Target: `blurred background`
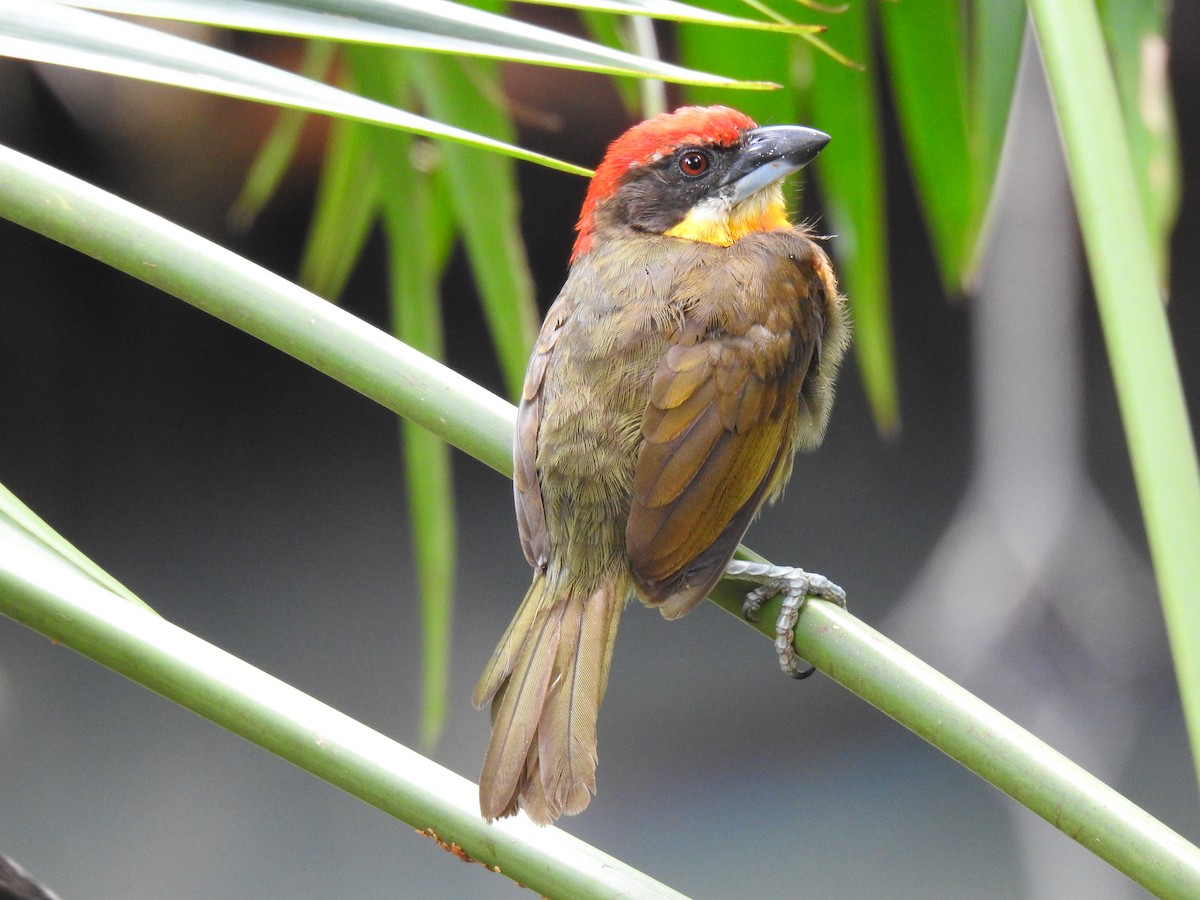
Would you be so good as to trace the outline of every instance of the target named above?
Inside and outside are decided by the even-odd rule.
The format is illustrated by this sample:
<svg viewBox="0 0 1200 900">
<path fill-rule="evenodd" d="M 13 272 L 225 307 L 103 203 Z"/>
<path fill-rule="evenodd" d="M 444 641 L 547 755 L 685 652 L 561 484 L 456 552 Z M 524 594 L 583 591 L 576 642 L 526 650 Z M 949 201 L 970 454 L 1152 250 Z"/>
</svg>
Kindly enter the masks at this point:
<svg viewBox="0 0 1200 900">
<path fill-rule="evenodd" d="M 800 460 L 786 499 L 753 526 L 746 543 L 772 559 L 821 571 L 848 589 L 853 612 L 1011 716 L 1194 842 L 1200 838 L 1200 807 L 1123 438 L 1044 89 L 1036 66 L 1025 67 L 978 290 L 969 301 L 945 298 L 900 153 L 892 155 L 889 233 L 903 431 L 888 440 L 877 435 L 855 367 L 847 364 L 825 446 Z M 46 239 L 0 221 L 0 480 L 59 531 L 172 621 L 408 745 L 419 748 L 420 644 L 395 417 L 355 393 L 195 309 Z M 635 605 L 626 612 L 600 726 L 599 794 L 587 812 L 561 827 L 688 894 L 700 897 L 1136 897 L 1140 891 L 1075 843 L 823 676 L 797 685 L 779 674 L 770 644 L 707 603 L 675 624 Z M 0 618 L 0 848 L 67 899 L 240 897 L 510 897 L 519 889 L 476 866 L 464 865 L 400 823 L 9 620 Z M 246 167 L 276 113 L 253 104 L 0 59 L 0 142 L 69 170 L 294 278 L 311 208 L 322 134 L 313 127 L 280 195 L 244 236 L 223 224 Z M 470 708 L 469 691 L 529 582 L 512 520 L 510 483 L 459 453 L 454 460 L 461 537 L 449 721 L 432 758 L 474 780 L 487 738 L 487 715 Z M 1171 67 L 1183 153 L 1185 196 L 1173 243 L 1170 317 L 1195 421 L 1200 367 L 1200 209 L 1190 177 L 1198 160 L 1199 11 L 1181 3 L 1171 26 Z M 519 106 L 554 116 L 518 117 L 522 145 L 590 166 L 629 119 L 603 77 L 510 67 L 505 86 Z M 522 164 L 523 227 L 543 310 L 563 282 L 584 180 Z M 449 365 L 502 393 L 469 273 L 456 256 L 443 285 Z M 386 324 L 384 256 L 372 244 L 342 300 L 355 315 Z M 243 36 L 238 49 L 253 54 L 288 52 L 286 45 Z M 810 190 L 801 204 L 806 216 L 820 216 L 820 194 Z"/>
</svg>

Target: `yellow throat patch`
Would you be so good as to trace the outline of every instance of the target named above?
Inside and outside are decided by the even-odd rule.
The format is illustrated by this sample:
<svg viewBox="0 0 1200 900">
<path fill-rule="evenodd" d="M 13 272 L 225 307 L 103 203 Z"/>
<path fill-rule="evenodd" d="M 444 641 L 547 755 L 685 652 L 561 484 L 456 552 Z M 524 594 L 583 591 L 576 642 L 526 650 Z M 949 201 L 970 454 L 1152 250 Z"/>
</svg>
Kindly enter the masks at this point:
<svg viewBox="0 0 1200 900">
<path fill-rule="evenodd" d="M 781 188 L 776 184 L 746 199 L 732 208 L 713 199 L 698 204 L 690 210 L 683 220 L 664 233 L 670 236 L 727 247 L 750 233 L 789 230 L 792 226 L 788 218 Z"/>
</svg>

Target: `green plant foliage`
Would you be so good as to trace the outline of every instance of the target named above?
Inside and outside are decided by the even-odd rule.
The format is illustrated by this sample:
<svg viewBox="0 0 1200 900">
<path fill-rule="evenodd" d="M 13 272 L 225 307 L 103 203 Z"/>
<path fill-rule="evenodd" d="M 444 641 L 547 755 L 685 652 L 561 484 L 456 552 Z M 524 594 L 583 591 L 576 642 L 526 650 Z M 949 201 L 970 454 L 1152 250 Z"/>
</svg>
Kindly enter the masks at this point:
<svg viewBox="0 0 1200 900">
<path fill-rule="evenodd" d="M 881 132 L 878 64 L 872 52 L 872 17 L 866 4 L 854 3 L 839 14 L 819 16 L 830 25 L 829 40 L 859 65 L 847 65 L 822 52 L 810 51 L 813 70 L 810 103 L 812 124 L 835 137 L 836 143 L 819 160 L 818 175 L 830 213 L 830 228 L 837 236 L 830 246 L 841 264 L 838 271 L 852 304 L 855 333 L 855 355 L 879 430 L 890 435 L 899 428 L 899 406 L 890 310 L 884 153 Z"/>
<path fill-rule="evenodd" d="M 1168 4 L 1160 0 L 1137 2 L 1133 0 L 1098 0 L 1097 7 L 1115 79 L 1134 164 L 1133 168 L 1144 220 L 1151 243 L 1160 284 L 1165 290 L 1168 273 L 1170 238 L 1180 200 L 1178 145 L 1174 114 L 1168 82 L 1166 32 Z"/>
<path fill-rule="evenodd" d="M 690 82 L 762 88 L 761 82 L 743 84 L 560 34 L 501 15 L 501 3 L 481 0 L 473 8 L 442 0 L 329 0 L 317 3 L 221 0 L 101 0 L 0 8 L 0 53 L 288 106 L 265 143 L 230 217 L 242 229 L 271 197 L 294 152 L 307 111 L 334 114 L 309 235 L 300 271 L 302 281 L 330 300 L 338 298 L 382 212 L 395 291 L 414 290 L 419 297 L 396 298 L 395 331 L 435 357 L 442 353 L 436 287 L 447 253 L 429 254 L 430 245 L 407 235 L 394 211 L 400 203 L 415 201 L 411 154 L 385 153 L 391 163 L 384 169 L 376 152 L 383 141 L 365 121 L 391 126 L 397 147 L 412 145 L 405 132 L 447 139 L 426 157 L 442 171 L 426 195 L 429 216 L 447 222 L 466 248 L 510 395 L 516 396 L 538 323 L 532 281 L 521 242 L 515 168 L 505 154 L 581 173 L 587 170 L 517 148 L 493 63 L 481 57 Z M 431 740 L 440 727 L 448 669 L 453 560 L 453 501 L 448 450 L 408 426 L 404 431 L 425 636 L 425 736 Z M 301 74 L 294 74 L 201 44 L 75 7 L 313 38 Z M 662 0 L 627 7 L 638 14 L 716 21 L 728 27 L 781 30 L 778 25 L 715 15 Z M 321 81 L 332 65 L 336 41 L 346 42 L 347 76 L 359 90 L 342 91 Z M 490 198 L 486 216 L 476 207 L 481 196 Z M 463 149 L 467 144 L 499 152 L 483 154 Z M 433 113 L 430 119 L 409 111 L 414 107 Z M 397 48 L 432 52 L 401 54 Z"/>
<path fill-rule="evenodd" d="M 611 74 L 661 78 L 682 83 L 732 84 L 728 78 L 688 70 L 654 59 L 646 59 L 496 14 L 498 7 L 478 3 L 468 6 L 448 0 L 319 0 L 309 3 L 286 0 L 260 0 L 252 4 L 241 0 L 79 0 L 71 5 L 130 15 L 138 15 L 277 34 L 398 47 L 463 56 L 479 56 Z M 740 86 L 756 90 L 772 87 L 761 83 L 747 83 Z M 723 23 L 735 27 L 738 19 Z"/>
<path fill-rule="evenodd" d="M 51 2 L 0 5 L 0 55 L 139 79 L 233 97 L 381 124 L 451 141 L 464 142 L 578 174 L 587 174 L 587 170 L 344 92 L 328 85 L 200 43 L 127 22 Z"/>
<path fill-rule="evenodd" d="M 675 19 L 686 69 L 538 29 L 498 16 L 488 0 L 477 11 L 443 0 L 328 0 L 306 4 L 116 0 L 91 6 L 362 44 L 390 44 L 440 53 L 420 56 L 377 46 L 347 46 L 345 75 L 361 95 L 321 83 L 333 43 L 314 44 L 302 77 L 128 22 L 50 2 L 0 7 L 0 54 L 188 87 L 289 107 L 261 160 L 238 221 L 266 202 L 285 168 L 307 111 L 335 114 L 304 273 L 331 297 L 341 291 L 370 229 L 379 223 L 388 248 L 396 343 L 341 310 L 152 215 L 0 147 L 0 214 L 131 273 L 286 351 L 404 416 L 403 437 L 426 634 L 425 739 L 435 737 L 444 708 L 454 547 L 449 441 L 502 472 L 509 472 L 512 407 L 429 359 L 443 350 L 437 288 L 454 239 L 467 248 L 510 392 L 518 382 L 535 323 L 529 279 L 518 243 L 513 157 L 583 174 L 587 170 L 517 148 L 491 62 L 453 58 L 464 54 L 704 84 L 690 95 L 698 102 L 732 102 L 763 122 L 810 120 L 837 141 L 815 167 L 838 239 L 834 246 L 856 310 L 858 357 L 878 423 L 887 431 L 897 420 L 889 314 L 879 114 L 882 78 L 872 52 L 876 14 L 904 143 L 945 285 L 956 292 L 970 279 L 1004 134 L 1026 9 L 1014 0 L 916 0 L 803 12 L 829 29 L 825 41 L 800 27 L 771 32 L 784 16 L 760 1 L 714 0 L 707 12 L 664 0 L 581 0 L 563 5 Z M 1163 82 L 1164 4 L 1116 0 L 1030 0 L 1055 96 L 1193 745 L 1200 748 L 1200 578 L 1200 477 L 1159 291 L 1178 194 L 1174 125 Z M 839 610 L 818 603 L 797 629 L 801 652 L 850 688 L 1081 840 L 1152 891 L 1189 897 L 1200 891 L 1200 854 L 1183 840 Z M 277 691 L 229 659 L 212 660 L 219 678 L 184 665 L 199 649 L 196 640 L 110 594 L 135 599 L 9 495 L 0 490 L 0 540 L 21 553 L 0 554 L 0 602 L 7 614 L 151 686 L 389 810 L 399 781 L 357 751 L 351 766 L 311 742 L 312 730 L 282 721 L 270 699 L 249 715 L 244 686 Z M 415 786 L 421 812 L 457 828 L 472 817 L 450 793 L 430 798 Z M 786 89 L 729 96 L 726 87 L 761 88 L 773 80 Z M 339 719 L 351 743 L 372 738 Z M 472 215 L 482 195 L 489 196 L 489 216 Z"/>
<path fill-rule="evenodd" d="M 515 168 L 510 159 L 449 145 L 438 147 L 438 157 L 459 232 L 463 240 L 483 304 L 484 312 L 511 397 L 519 396 L 529 355 L 539 326 L 534 286 L 521 236 Z M 414 85 L 422 105 L 440 120 L 473 127 L 511 140 L 516 133 L 503 100 L 496 67 L 484 61 L 458 61 L 443 57 L 422 56 L 411 60 Z M 487 197 L 486 210 L 479 202 Z"/>
<path fill-rule="evenodd" d="M 967 7 L 969 44 L 967 77 L 969 110 L 967 119 L 973 173 L 971 209 L 985 216 L 1000 160 L 1025 30 L 1026 10 L 1022 0 L 973 0 Z M 969 277 L 980 249 L 978 245 L 971 251 L 964 280 Z"/>
<path fill-rule="evenodd" d="M 951 292 L 959 291 L 982 219 L 972 188 L 972 166 L 968 134 L 967 37 L 960 0 L 923 0 L 880 5 L 880 18 L 890 79 L 914 177 L 926 215 L 926 222 L 937 254 L 945 287 Z"/>
<path fill-rule="evenodd" d="M 387 252 L 392 332 L 406 344 L 437 360 L 444 356 L 440 284 L 455 234 L 455 223 L 443 176 L 433 161 L 435 150 L 424 137 L 372 128 L 361 147 L 362 165 L 371 169 L 378 203 L 370 212 L 381 217 Z M 456 542 L 456 531 L 450 447 L 430 432 L 405 419 L 400 428 L 422 628 L 423 669 L 422 688 L 422 741 L 428 746 L 437 741 L 445 719 L 450 661 Z M 408 61 L 385 48 L 353 46 L 346 48 L 346 63 L 360 89 L 371 97 L 408 106 L 414 94 Z"/>
<path fill-rule="evenodd" d="M 70 564 L 102 588 L 121 598 L 153 612 L 151 607 L 75 547 L 58 533 L 4 486 L 0 484 L 0 526 L 25 535 L 43 547 L 50 550 L 63 561 Z"/>
<path fill-rule="evenodd" d="M 519 821 L 487 826 L 477 814 L 472 788 L 440 767 L 132 604 L 114 600 L 111 593 L 28 530 L 0 516 L 0 612 L 116 670 L 418 828 L 427 829 L 527 885 L 562 896 L 664 895 L 670 891 L 550 829 L 538 829 Z M 509 404 L 333 305 L 186 230 L 29 158 L 0 147 L 0 214 L 153 284 L 289 353 L 509 474 L 514 410 Z M 1149 889 L 1165 896 L 1194 896 L 1200 889 L 1200 850 L 1026 732 L 833 604 L 812 602 L 797 623 L 798 650 L 838 681 L 1033 809 Z M 742 590 L 726 581 L 713 594 L 714 601 L 741 619 Z M 756 629 L 773 640 L 775 600 Z"/>
<path fill-rule="evenodd" d="M 969 279 L 994 178 L 1018 59 L 1023 20 L 1020 4 L 1009 0 L 976 4 L 975 31 L 965 6 L 957 0 L 923 0 L 919 2 L 883 4 L 880 14 L 889 74 L 908 154 L 947 292 L 961 291 Z M 1004 14 L 1016 9 L 1016 17 Z"/>
<path fill-rule="evenodd" d="M 361 254 L 378 215 L 384 177 L 371 150 L 374 144 L 373 127 L 357 121 L 339 119 L 331 122 L 317 190 L 314 210 L 300 267 L 300 281 L 315 293 L 334 302 L 340 296 Z M 400 139 L 408 139 L 408 133 L 398 132 Z"/>
<path fill-rule="evenodd" d="M 424 661 L 422 738 L 426 746 L 435 743 L 445 719 L 451 656 L 451 634 L 456 548 L 456 525 L 450 449 L 438 436 L 410 422 L 401 422 L 406 483 L 420 597 Z M 399 170 L 385 197 L 384 220 L 388 247 L 394 333 L 406 343 L 437 359 L 446 351 L 440 312 L 440 282 L 455 232 L 443 178 L 425 168 L 410 165 Z M 406 136 L 394 143 L 410 157 L 420 151 L 423 139 Z"/>
<path fill-rule="evenodd" d="M 274 125 L 262 143 L 244 181 L 243 188 L 233 203 L 228 217 L 229 227 L 240 232 L 246 231 L 277 190 L 294 157 L 304 126 L 311 116 L 305 110 L 290 108 L 281 111 Z M 326 41 L 311 40 L 305 42 L 304 57 L 299 74 L 310 80 L 323 81 L 327 78 L 336 54 L 336 45 Z"/>
<path fill-rule="evenodd" d="M 1200 602 L 1200 477 L 1200 470 L 1169 327 L 1160 297 L 1153 242 L 1137 192 L 1136 165 L 1096 10 L 1090 0 L 1029 0 L 1060 122 L 1080 223 L 1159 590 L 1195 764 L 1200 777 Z"/>
</svg>

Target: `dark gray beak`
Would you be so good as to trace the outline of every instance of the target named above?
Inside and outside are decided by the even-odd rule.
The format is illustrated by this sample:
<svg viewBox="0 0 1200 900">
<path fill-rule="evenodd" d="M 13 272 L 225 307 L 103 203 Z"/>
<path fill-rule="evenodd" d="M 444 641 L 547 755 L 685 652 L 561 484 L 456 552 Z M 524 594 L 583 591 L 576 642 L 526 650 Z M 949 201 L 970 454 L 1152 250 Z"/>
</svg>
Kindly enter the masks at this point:
<svg viewBox="0 0 1200 900">
<path fill-rule="evenodd" d="M 743 146 L 738 158 L 721 183 L 733 202 L 739 202 L 806 165 L 830 142 L 830 136 L 820 131 L 802 126 L 764 126 L 745 133 Z"/>
</svg>

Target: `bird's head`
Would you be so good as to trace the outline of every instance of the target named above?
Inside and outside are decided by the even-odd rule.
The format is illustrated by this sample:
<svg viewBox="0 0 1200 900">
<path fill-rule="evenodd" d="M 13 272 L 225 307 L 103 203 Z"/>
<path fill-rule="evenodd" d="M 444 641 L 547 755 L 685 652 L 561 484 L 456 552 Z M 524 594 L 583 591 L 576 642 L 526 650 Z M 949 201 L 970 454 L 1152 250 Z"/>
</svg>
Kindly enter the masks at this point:
<svg viewBox="0 0 1200 900">
<path fill-rule="evenodd" d="M 607 228 L 620 227 L 726 246 L 752 232 L 791 228 L 779 181 L 811 161 L 830 140 L 826 133 L 799 126 L 758 127 L 748 116 L 727 107 L 685 107 L 656 116 L 629 129 L 611 144 L 592 180 L 580 215 L 572 260 L 590 251 L 597 236 Z"/>
</svg>

